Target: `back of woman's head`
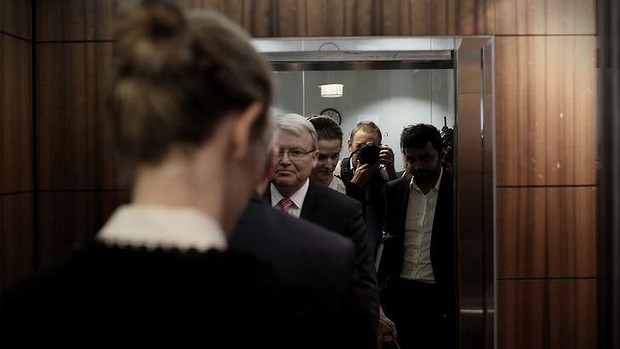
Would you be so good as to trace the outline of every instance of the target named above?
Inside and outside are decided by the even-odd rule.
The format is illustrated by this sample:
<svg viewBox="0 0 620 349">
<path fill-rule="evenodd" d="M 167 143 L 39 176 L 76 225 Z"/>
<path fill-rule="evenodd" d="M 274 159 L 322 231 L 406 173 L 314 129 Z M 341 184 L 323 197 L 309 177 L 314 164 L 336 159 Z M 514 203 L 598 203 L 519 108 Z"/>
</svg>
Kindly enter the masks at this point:
<svg viewBox="0 0 620 349">
<path fill-rule="evenodd" d="M 159 0 L 143 0 L 138 5 L 121 10 L 116 31 L 115 48 L 115 73 L 110 100 L 110 115 L 112 131 L 120 151 L 128 159 L 145 163 L 158 163 L 172 147 L 191 149 L 203 143 L 228 113 L 243 110 L 255 102 L 261 103 L 263 111 L 253 127 L 252 136 L 258 137 L 265 129 L 267 109 L 271 101 L 271 73 L 267 63 L 251 44 L 248 36 L 240 27 L 218 14 L 206 11 L 186 13 L 171 3 Z"/>
</svg>

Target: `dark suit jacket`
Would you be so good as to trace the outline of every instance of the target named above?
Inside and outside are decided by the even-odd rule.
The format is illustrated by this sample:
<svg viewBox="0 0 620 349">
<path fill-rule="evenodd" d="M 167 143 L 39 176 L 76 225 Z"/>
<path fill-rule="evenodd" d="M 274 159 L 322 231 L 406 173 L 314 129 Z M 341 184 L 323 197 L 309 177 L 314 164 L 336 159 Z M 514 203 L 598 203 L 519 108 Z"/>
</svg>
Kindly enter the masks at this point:
<svg viewBox="0 0 620 349">
<path fill-rule="evenodd" d="M 360 289 L 362 289 L 367 298 L 367 302 L 373 327 L 376 327 L 378 321 L 379 307 L 378 292 L 374 259 L 374 252 L 368 241 L 365 224 L 362 215 L 361 205 L 358 201 L 310 179 L 309 187 L 301 211 L 300 218 L 307 220 L 350 239 L 354 242 L 356 259 L 355 267 Z M 266 201 L 271 202 L 271 194 L 269 190 L 265 193 Z"/>
<path fill-rule="evenodd" d="M 455 268 L 455 245 L 453 209 L 453 177 L 444 170 L 440 184 L 439 194 L 436 206 L 431 239 L 431 260 L 436 284 L 445 304 L 444 313 L 449 314 L 454 313 L 455 291 L 455 281 L 456 277 Z M 378 277 L 382 295 L 382 302 L 384 302 L 384 294 L 389 294 L 389 289 L 393 281 L 399 277 L 404 256 L 404 244 L 405 222 L 409 196 L 409 190 L 410 176 L 405 176 L 389 182 L 386 186 L 386 218 L 385 231 L 390 237 L 384 240 L 384 246 L 378 272 Z"/>
<path fill-rule="evenodd" d="M 355 272 L 356 255 L 352 241 L 309 222 L 295 218 L 271 207 L 263 198 L 255 196 L 250 201 L 230 238 L 230 248 L 238 251 L 249 253 L 272 266 L 280 290 L 288 311 L 278 324 L 274 324 L 274 330 L 278 331 L 273 338 L 280 338 L 281 334 L 278 328 L 282 326 L 295 327 L 286 332 L 297 332 L 290 347 L 320 347 L 331 346 L 343 340 L 342 347 L 358 348 L 371 348 L 374 344 L 376 333 L 367 317 L 368 309 L 364 294 L 360 292 Z M 326 331 L 330 331 L 329 336 L 325 336 Z M 331 342 L 326 338 L 335 338 Z"/>
</svg>

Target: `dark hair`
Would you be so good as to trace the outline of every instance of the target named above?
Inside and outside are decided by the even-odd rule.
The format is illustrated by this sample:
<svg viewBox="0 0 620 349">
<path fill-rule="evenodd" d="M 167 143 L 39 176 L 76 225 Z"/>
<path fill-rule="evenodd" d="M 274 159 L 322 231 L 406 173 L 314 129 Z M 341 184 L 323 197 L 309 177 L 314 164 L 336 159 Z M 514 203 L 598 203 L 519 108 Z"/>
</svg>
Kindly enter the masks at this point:
<svg viewBox="0 0 620 349">
<path fill-rule="evenodd" d="M 355 134 L 360 130 L 362 130 L 366 132 L 374 132 L 378 135 L 379 143 L 380 145 L 382 141 L 382 135 L 381 131 L 377 125 L 374 122 L 370 121 L 360 121 L 352 130 L 350 136 L 350 140 L 352 141 L 354 137 Z"/>
<path fill-rule="evenodd" d="M 443 144 L 440 132 L 438 130 L 435 126 L 428 124 L 418 124 L 406 126 L 401 133 L 400 143 L 401 149 L 410 148 L 422 148 L 426 147 L 427 143 L 430 142 L 434 149 L 440 152 L 443 150 Z"/>
<path fill-rule="evenodd" d="M 318 136 L 318 140 L 338 140 L 342 142 L 343 134 L 342 130 L 338 123 L 331 118 L 327 116 L 321 115 L 314 115 L 308 119 L 314 126 L 316 130 Z"/>
<path fill-rule="evenodd" d="M 247 34 L 237 25 L 215 12 L 206 11 L 186 13 L 178 7 L 165 1 L 144 0 L 137 6 L 120 12 L 115 41 L 115 73 L 110 99 L 110 126 L 120 152 L 129 160 L 151 163 L 160 162 L 174 144 L 190 149 L 203 143 L 228 113 L 243 110 L 256 101 L 263 105 L 264 111 L 253 126 L 252 135 L 256 137 L 261 135 L 266 126 L 267 112 L 272 97 L 271 72 L 268 64 L 253 47 Z"/>
</svg>

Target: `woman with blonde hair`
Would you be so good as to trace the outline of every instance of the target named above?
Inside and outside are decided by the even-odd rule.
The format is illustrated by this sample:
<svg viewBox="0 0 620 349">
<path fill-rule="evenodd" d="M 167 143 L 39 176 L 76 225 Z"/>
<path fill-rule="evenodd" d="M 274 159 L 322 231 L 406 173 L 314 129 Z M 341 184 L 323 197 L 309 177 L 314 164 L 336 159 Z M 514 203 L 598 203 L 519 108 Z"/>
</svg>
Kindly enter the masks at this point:
<svg viewBox="0 0 620 349">
<path fill-rule="evenodd" d="M 104 341 L 114 339 L 139 339 L 143 342 L 154 342 L 167 337 L 181 340 L 194 339 L 236 347 L 268 340 L 266 314 L 278 315 L 271 291 L 265 286 L 269 276 L 262 264 L 228 250 L 228 236 L 259 181 L 273 127 L 268 111 L 272 93 L 271 73 L 267 62 L 255 50 L 243 30 L 225 18 L 212 12 L 186 12 L 164 1 L 143 1 L 136 6 L 121 10 L 117 22 L 114 77 L 110 97 L 109 124 L 119 150 L 132 169 L 131 203 L 119 207 L 98 233 L 94 243 L 74 253 L 64 261 L 37 273 L 14 288 L 0 306 L 0 331 L 3 337 L 18 336 L 20 342 L 44 338 L 47 343 L 70 343 L 83 335 Z M 24 331 L 38 336 L 20 336 Z"/>
</svg>

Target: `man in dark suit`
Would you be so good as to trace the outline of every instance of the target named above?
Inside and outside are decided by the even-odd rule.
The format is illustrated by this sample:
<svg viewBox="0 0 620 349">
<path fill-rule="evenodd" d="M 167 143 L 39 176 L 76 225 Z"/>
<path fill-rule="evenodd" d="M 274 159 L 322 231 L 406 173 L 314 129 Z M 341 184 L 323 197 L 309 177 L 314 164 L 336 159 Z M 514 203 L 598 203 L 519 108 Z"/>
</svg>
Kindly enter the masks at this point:
<svg viewBox="0 0 620 349">
<path fill-rule="evenodd" d="M 352 129 L 348 143 L 349 157 L 345 157 L 336 165 L 334 172 L 346 183 L 362 188 L 364 192 L 366 206 L 365 219 L 369 241 L 376 252 L 381 240 L 383 226 L 385 222 L 385 206 L 384 187 L 388 181 L 397 178 L 394 166 L 394 155 L 392 149 L 386 145 L 382 145 L 382 133 L 378 126 L 372 121 L 361 121 Z"/>
<path fill-rule="evenodd" d="M 355 250 L 352 241 L 316 225 L 293 217 L 270 207 L 264 199 L 257 195 L 251 199 L 230 239 L 231 249 L 250 254 L 269 265 L 275 276 L 273 288 L 277 293 L 281 308 L 277 310 L 281 315 L 278 324 L 274 324 L 274 341 L 288 340 L 291 348 L 371 348 L 374 340 L 374 330 L 369 322 L 363 320 L 367 311 L 355 274 Z"/>
<path fill-rule="evenodd" d="M 388 183 L 386 187 L 386 220 L 382 254 L 378 272 L 379 283 L 381 288 L 381 303 L 385 312 L 396 324 L 401 349 L 418 348 L 455 348 L 455 298 L 455 240 L 453 226 L 453 180 L 450 174 L 442 169 L 443 145 L 439 131 L 432 125 L 418 124 L 405 127 L 401 135 L 401 148 L 408 175 Z"/>
<path fill-rule="evenodd" d="M 378 317 L 378 293 L 374 263 L 373 251 L 368 242 L 361 204 L 355 200 L 314 181 L 309 178 L 317 162 L 318 150 L 317 134 L 312 124 L 302 116 L 297 114 L 277 115 L 276 119 L 278 128 L 276 144 L 278 148 L 278 160 L 273 178 L 269 187 L 265 194 L 267 201 L 272 206 L 285 211 L 289 214 L 312 222 L 348 238 L 354 242 L 356 254 L 355 272 L 359 290 L 363 292 L 368 311 L 367 317 L 376 332 Z"/>
</svg>

